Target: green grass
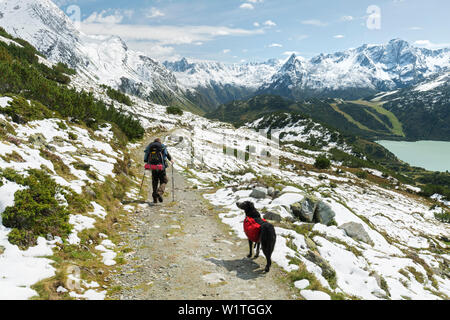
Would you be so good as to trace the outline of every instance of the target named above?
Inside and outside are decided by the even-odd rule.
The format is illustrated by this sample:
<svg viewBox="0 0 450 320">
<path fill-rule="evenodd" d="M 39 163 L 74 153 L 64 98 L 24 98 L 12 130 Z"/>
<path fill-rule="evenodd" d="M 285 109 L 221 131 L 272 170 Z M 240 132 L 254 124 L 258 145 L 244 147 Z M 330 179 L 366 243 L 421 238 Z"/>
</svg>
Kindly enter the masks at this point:
<svg viewBox="0 0 450 320">
<path fill-rule="evenodd" d="M 348 101 L 357 104 L 364 105 L 370 107 L 374 109 L 380 114 L 386 115 L 390 121 L 392 125 L 392 127 L 391 132 L 395 135 L 405 137 L 405 133 L 404 133 L 402 124 L 401 123 L 395 115 L 391 112 L 382 107 L 383 103 L 375 103 L 362 100 L 357 100 L 353 101 Z"/>
</svg>

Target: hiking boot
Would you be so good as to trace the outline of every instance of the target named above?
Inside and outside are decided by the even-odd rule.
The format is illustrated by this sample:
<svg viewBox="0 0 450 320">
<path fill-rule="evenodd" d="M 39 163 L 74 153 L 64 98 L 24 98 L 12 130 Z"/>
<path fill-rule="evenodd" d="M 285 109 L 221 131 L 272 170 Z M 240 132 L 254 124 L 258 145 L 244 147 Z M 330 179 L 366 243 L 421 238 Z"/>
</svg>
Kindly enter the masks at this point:
<svg viewBox="0 0 450 320">
<path fill-rule="evenodd" d="M 161 202 L 163 202 L 163 198 L 160 194 L 158 197 L 159 202 L 163 203 Z"/>
<path fill-rule="evenodd" d="M 157 197 L 153 197 L 153 203 L 156 204 L 158 203 L 158 198 Z"/>
</svg>

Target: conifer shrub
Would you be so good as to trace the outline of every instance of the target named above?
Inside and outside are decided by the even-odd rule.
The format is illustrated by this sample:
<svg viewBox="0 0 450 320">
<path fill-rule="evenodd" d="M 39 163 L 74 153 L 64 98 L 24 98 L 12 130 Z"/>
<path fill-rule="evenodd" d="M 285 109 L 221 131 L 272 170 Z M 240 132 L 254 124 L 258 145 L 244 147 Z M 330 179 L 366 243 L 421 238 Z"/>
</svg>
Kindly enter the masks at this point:
<svg viewBox="0 0 450 320">
<path fill-rule="evenodd" d="M 317 169 L 327 169 L 331 167 L 331 163 L 329 159 L 325 156 L 323 155 L 321 155 L 317 157 L 315 162 L 314 165 Z"/>
<path fill-rule="evenodd" d="M 183 115 L 183 110 L 178 107 L 172 106 L 170 106 L 166 108 L 166 112 L 169 114 L 175 115 L 179 115 L 179 116 Z"/>
<path fill-rule="evenodd" d="M 18 96 L 13 96 L 12 98 L 13 100 L 5 107 L 0 109 L 0 113 L 10 116 L 14 122 L 22 124 L 35 120 L 42 120 L 48 118 L 54 117 L 54 112 L 50 111 L 47 107 L 36 101 L 28 101 L 22 97 Z"/>
<path fill-rule="evenodd" d="M 12 229 L 8 236 L 9 242 L 23 248 L 35 245 L 39 236 L 45 237 L 49 234 L 66 238 L 71 231 L 71 226 L 69 223 L 69 211 L 59 203 L 57 199 L 59 194 L 64 194 L 64 189 L 57 184 L 44 170 L 29 169 L 27 177 L 23 177 L 10 169 L 1 171 L 0 175 L 9 180 L 24 186 L 25 188 L 16 192 L 14 196 L 14 206 L 7 207 L 2 215 L 3 225 Z"/>
</svg>

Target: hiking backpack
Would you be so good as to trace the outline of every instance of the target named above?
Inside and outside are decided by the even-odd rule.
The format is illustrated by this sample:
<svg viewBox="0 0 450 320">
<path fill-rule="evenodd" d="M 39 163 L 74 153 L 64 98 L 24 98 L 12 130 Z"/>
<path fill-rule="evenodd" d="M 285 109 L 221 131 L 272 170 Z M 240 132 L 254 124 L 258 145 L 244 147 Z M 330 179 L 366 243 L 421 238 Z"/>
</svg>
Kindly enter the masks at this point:
<svg viewBox="0 0 450 320">
<path fill-rule="evenodd" d="M 150 167 L 149 169 L 153 171 L 160 171 L 164 169 L 163 160 L 163 148 L 161 144 L 159 143 L 152 143 L 149 147 L 148 159 L 147 164 L 150 165 L 145 167 Z"/>
</svg>

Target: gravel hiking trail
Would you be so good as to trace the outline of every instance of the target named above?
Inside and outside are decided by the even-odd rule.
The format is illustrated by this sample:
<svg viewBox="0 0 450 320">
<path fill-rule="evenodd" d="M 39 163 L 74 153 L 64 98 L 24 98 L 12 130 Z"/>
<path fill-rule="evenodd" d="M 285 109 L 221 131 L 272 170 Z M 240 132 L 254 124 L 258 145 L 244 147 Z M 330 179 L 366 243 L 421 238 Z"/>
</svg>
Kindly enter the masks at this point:
<svg viewBox="0 0 450 320">
<path fill-rule="evenodd" d="M 156 205 L 147 203 L 139 206 L 135 212 L 129 215 L 130 228 L 122 236 L 122 240 L 131 251 L 125 254 L 126 261 L 112 278 L 113 285 L 121 288 L 110 298 L 124 300 L 277 300 L 297 299 L 294 291 L 285 280 L 287 275 L 274 263 L 269 273 L 264 272 L 266 260 L 263 255 L 254 260 L 246 257 L 248 250 L 247 240 L 238 238 L 227 225 L 223 224 L 217 215 L 220 209 L 209 204 L 202 196 L 202 191 L 195 189 L 185 181 L 184 177 L 174 170 L 175 190 L 175 202 L 172 202 L 172 169 L 167 170 L 169 182 L 166 189 L 167 195 L 162 203 Z M 141 159 L 144 146 L 140 147 L 134 158 Z M 151 178 L 147 178 L 146 183 L 149 184 Z"/>
</svg>

